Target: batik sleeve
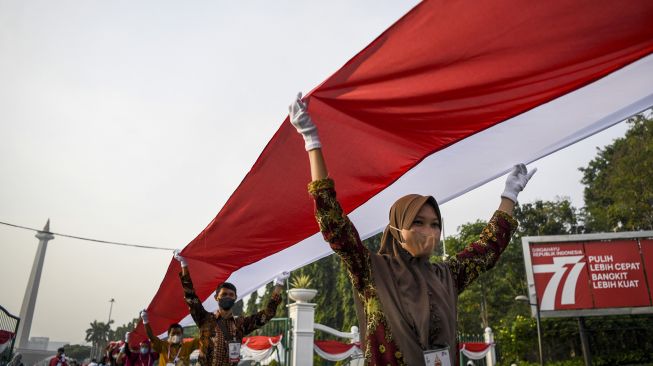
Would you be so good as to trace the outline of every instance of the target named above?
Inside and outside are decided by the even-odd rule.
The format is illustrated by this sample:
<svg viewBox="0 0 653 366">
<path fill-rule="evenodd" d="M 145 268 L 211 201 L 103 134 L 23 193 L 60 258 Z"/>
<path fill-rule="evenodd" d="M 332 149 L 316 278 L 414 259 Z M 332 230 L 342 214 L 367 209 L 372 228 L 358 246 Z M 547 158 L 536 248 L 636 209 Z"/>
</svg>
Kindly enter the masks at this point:
<svg viewBox="0 0 653 366">
<path fill-rule="evenodd" d="M 151 344 L 151 349 L 156 352 L 159 353 L 163 353 L 167 351 L 167 347 L 168 343 L 166 342 L 161 341 L 159 338 L 155 337 L 154 338 L 150 338 Z"/>
<path fill-rule="evenodd" d="M 264 309 L 254 314 L 249 316 L 243 317 L 243 322 L 242 324 L 244 335 L 246 335 L 266 324 L 269 320 L 273 318 L 282 299 L 280 294 L 273 294 Z"/>
<path fill-rule="evenodd" d="M 199 328 L 205 322 L 207 318 L 210 314 L 203 308 L 201 300 L 199 299 L 194 290 L 193 285 L 188 268 L 185 275 L 182 271 L 179 275 L 181 280 L 182 287 L 184 292 L 184 298 L 186 303 L 189 308 L 189 311 L 193 319 Z"/>
<path fill-rule="evenodd" d="M 461 292 L 483 272 L 492 268 L 498 260 L 500 255 L 505 249 L 509 243 L 512 234 L 518 225 L 517 221 L 508 214 L 502 211 L 496 211 L 491 219 L 480 235 L 479 239 L 473 242 L 460 252 L 446 260 L 448 264 L 459 293 Z"/>
<path fill-rule="evenodd" d="M 348 271 L 353 285 L 359 294 L 365 295 L 366 291 L 372 283 L 370 252 L 362 243 L 357 231 L 349 219 L 344 213 L 337 199 L 333 180 L 327 178 L 311 182 L 308 186 L 308 190 L 315 202 L 315 216 L 324 238 L 330 245 L 334 252 L 341 257 Z"/>
</svg>

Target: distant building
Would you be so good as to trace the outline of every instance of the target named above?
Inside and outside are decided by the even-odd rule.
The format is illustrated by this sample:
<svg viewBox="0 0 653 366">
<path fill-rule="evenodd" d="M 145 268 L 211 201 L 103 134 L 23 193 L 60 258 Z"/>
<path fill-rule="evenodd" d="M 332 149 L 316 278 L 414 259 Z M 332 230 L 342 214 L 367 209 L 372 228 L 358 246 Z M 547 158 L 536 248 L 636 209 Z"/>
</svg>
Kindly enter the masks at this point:
<svg viewBox="0 0 653 366">
<path fill-rule="evenodd" d="M 56 352 L 57 349 L 66 345 L 70 344 L 70 342 L 64 341 L 50 341 L 49 337 L 30 337 L 28 344 L 26 348 L 34 350 L 43 350 L 52 351 Z"/>
</svg>

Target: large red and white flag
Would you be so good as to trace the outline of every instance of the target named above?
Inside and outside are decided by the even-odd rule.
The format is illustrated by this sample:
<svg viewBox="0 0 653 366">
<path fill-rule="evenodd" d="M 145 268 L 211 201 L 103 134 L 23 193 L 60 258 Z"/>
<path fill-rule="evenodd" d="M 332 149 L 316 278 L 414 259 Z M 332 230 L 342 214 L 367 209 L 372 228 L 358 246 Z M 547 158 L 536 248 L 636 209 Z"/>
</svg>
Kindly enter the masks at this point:
<svg viewBox="0 0 653 366">
<path fill-rule="evenodd" d="M 364 239 L 380 231 L 387 222 L 387 210 L 397 197 L 407 193 L 431 194 L 443 203 L 505 173 L 515 162 L 531 162 L 593 134 L 653 105 L 653 1 L 553 0 L 529 3 L 519 0 L 463 1 L 425 0 L 410 11 L 308 95 L 310 114 L 318 127 L 331 176 L 335 179 L 339 200 Z M 197 293 L 208 310 L 218 308 L 212 296 L 217 284 L 228 279 L 236 284 L 241 297 L 270 280 L 279 271 L 295 269 L 331 253 L 318 232 L 306 186 L 310 179 L 307 159 L 302 140 L 286 119 L 269 142 L 252 168 L 213 221 L 181 252 L 189 264 Z M 151 324 L 157 334 L 163 334 L 171 322 L 191 323 L 178 276 L 179 264 L 172 259 L 160 288 L 148 308 Z"/>
</svg>

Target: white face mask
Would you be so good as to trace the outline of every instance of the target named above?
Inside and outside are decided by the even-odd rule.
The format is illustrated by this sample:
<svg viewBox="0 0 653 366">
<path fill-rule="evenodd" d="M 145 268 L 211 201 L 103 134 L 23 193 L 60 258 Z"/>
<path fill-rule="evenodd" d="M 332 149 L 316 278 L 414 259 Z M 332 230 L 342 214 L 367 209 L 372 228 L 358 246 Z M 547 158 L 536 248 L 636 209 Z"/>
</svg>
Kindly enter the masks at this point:
<svg viewBox="0 0 653 366">
<path fill-rule="evenodd" d="M 172 343 L 177 344 L 181 343 L 181 336 L 179 335 L 174 335 L 170 337 L 171 344 Z"/>
<path fill-rule="evenodd" d="M 140 353 L 142 354 L 146 354 L 149 353 L 149 348 L 145 347 L 141 347 L 140 349 Z"/>
</svg>

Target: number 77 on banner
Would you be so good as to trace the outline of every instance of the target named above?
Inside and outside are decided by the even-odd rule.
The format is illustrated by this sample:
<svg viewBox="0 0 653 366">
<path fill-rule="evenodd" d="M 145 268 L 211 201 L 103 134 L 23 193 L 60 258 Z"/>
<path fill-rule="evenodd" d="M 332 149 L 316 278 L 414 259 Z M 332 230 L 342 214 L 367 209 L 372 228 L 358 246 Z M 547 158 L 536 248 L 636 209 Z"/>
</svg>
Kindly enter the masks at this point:
<svg viewBox="0 0 653 366">
<path fill-rule="evenodd" d="M 556 296 L 560 283 L 565 276 L 564 276 L 567 271 L 569 272 L 564 283 L 561 301 L 562 305 L 576 304 L 575 294 L 579 276 L 586 263 L 581 261 L 585 256 L 565 256 L 563 257 L 553 257 L 553 264 L 545 264 L 533 265 L 533 273 L 554 273 L 547 285 L 543 294 L 540 306 L 540 310 L 554 310 Z M 573 264 L 573 266 L 568 265 Z"/>
</svg>

